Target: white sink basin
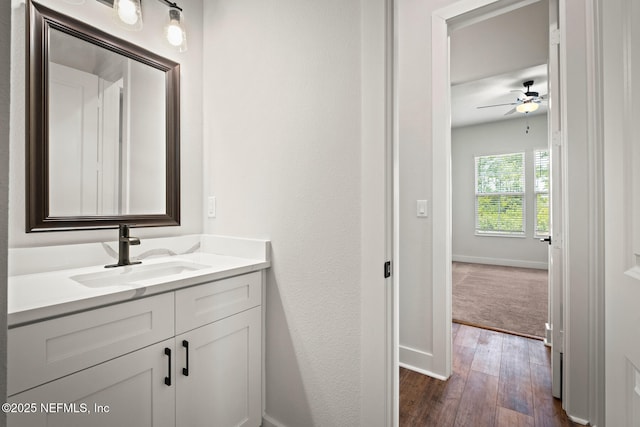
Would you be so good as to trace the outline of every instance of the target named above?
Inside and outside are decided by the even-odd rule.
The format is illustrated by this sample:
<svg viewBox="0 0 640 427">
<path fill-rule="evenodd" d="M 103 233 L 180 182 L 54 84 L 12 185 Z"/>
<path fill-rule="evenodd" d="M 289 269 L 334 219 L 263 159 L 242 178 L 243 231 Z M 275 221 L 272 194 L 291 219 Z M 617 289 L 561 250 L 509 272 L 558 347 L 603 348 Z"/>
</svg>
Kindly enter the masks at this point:
<svg viewBox="0 0 640 427">
<path fill-rule="evenodd" d="M 81 274 L 69 277 L 73 280 L 87 287 L 101 287 L 134 284 L 145 280 L 156 279 L 198 270 L 211 267 L 210 266 L 186 261 L 171 261 L 167 262 L 154 264 L 142 264 L 130 266 L 119 267 L 94 273 Z"/>
</svg>

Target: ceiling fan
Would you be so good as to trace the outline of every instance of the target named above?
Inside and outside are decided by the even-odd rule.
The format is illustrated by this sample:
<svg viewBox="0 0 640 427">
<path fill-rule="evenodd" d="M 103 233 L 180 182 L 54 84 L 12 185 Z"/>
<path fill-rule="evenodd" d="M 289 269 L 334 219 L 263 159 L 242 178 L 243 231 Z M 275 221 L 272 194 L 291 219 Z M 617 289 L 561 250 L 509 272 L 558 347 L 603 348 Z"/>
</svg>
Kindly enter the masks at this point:
<svg viewBox="0 0 640 427">
<path fill-rule="evenodd" d="M 512 103 L 507 103 L 483 106 L 476 107 L 479 109 L 510 105 L 515 106 L 503 115 L 509 115 L 515 112 L 528 113 L 535 111 L 539 108 L 539 104 L 547 99 L 547 94 L 540 96 L 538 92 L 531 91 L 530 87 L 534 84 L 534 80 L 524 81 L 523 85 L 526 89 L 526 92 L 521 90 L 513 90 L 510 92 L 520 92 L 522 95 L 518 97 L 516 101 Z"/>
</svg>

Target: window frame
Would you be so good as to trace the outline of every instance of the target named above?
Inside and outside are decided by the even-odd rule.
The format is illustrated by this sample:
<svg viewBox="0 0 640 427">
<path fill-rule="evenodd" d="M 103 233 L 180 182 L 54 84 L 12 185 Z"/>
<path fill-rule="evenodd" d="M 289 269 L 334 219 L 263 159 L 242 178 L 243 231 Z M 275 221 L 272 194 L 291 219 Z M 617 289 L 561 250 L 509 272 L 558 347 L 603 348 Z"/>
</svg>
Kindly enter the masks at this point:
<svg viewBox="0 0 640 427">
<path fill-rule="evenodd" d="M 522 151 L 514 152 L 477 155 L 474 156 L 474 233 L 476 236 L 489 237 L 499 237 L 526 238 L 527 234 L 527 196 L 526 185 L 527 181 L 526 172 L 526 152 Z M 481 157 L 505 157 L 514 155 L 520 155 L 522 159 L 522 192 L 516 192 L 478 193 L 478 162 Z M 478 199 L 479 196 L 520 196 L 522 199 L 522 231 L 508 231 L 504 230 L 498 231 L 484 231 L 479 229 L 478 224 Z"/>
</svg>

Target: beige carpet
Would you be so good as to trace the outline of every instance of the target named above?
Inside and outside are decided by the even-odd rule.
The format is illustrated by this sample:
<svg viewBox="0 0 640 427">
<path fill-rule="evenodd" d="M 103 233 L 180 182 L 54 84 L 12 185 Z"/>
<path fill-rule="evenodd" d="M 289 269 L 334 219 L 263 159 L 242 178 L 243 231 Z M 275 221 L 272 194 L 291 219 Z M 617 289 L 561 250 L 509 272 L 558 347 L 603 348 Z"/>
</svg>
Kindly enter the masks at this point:
<svg viewBox="0 0 640 427">
<path fill-rule="evenodd" d="M 453 319 L 458 322 L 540 337 L 544 337 L 548 300 L 547 270 L 521 268 L 454 262 L 452 271 L 453 281 Z"/>
</svg>

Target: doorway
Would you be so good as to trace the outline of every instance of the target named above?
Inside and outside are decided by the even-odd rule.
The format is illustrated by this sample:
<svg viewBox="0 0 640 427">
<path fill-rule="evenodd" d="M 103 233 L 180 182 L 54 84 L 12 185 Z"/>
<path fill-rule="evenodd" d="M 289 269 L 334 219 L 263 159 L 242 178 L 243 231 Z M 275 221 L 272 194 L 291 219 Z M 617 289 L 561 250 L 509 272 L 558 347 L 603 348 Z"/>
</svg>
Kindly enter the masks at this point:
<svg viewBox="0 0 640 427">
<path fill-rule="evenodd" d="M 424 346 L 411 348 L 407 345 L 400 347 L 400 360 L 410 360 L 416 367 L 419 363 L 425 367 L 421 372 L 446 380 L 451 374 L 453 362 L 451 347 L 452 326 L 451 324 L 452 230 L 450 226 L 452 214 L 451 191 L 451 130 L 449 120 L 450 103 L 449 88 L 449 70 L 445 64 L 449 64 L 448 37 L 453 28 L 463 28 L 470 21 L 479 22 L 488 16 L 499 16 L 508 11 L 532 4 L 537 2 L 519 2 L 501 1 L 492 3 L 492 10 L 472 11 L 470 17 L 468 8 L 482 6 L 481 2 L 458 2 L 446 8 L 431 13 L 431 35 L 432 44 L 431 59 L 431 91 L 429 95 L 433 102 L 430 113 L 432 119 L 430 157 L 432 168 L 429 208 L 430 220 L 434 225 L 432 229 L 431 265 L 426 268 L 433 287 L 417 297 L 424 297 L 431 306 L 427 308 L 425 315 L 431 327 L 426 333 L 426 339 L 417 343 Z M 406 249 L 408 245 L 403 243 L 401 247 L 402 253 L 401 263 L 411 256 Z M 485 58 L 477 58 L 472 63 L 480 68 L 490 61 Z M 404 286 L 409 275 L 401 265 L 400 272 Z M 542 252 L 546 249 L 543 245 L 535 241 Z M 417 130 L 406 126 L 404 128 L 417 134 Z M 544 125 L 542 134 L 547 135 Z M 401 299 L 401 318 L 403 308 Z M 545 49 L 549 46 L 544 42 Z"/>
<path fill-rule="evenodd" d="M 548 321 L 548 246 L 540 243 L 549 233 L 549 162 L 547 109 L 548 97 L 547 61 L 549 54 L 548 26 L 549 14 L 548 2 L 543 0 L 504 12 L 496 11 L 483 20 L 479 15 L 469 23 L 464 21 L 450 27 L 451 135 L 452 317 L 456 322 L 538 338 L 545 337 L 545 325 Z M 482 65 L 474 67 L 481 57 L 486 59 Z"/>
<path fill-rule="evenodd" d="M 548 40 L 545 20 L 548 16 L 547 1 L 540 2 L 473 24 L 451 34 L 452 124 L 451 128 L 452 256 L 452 317 L 455 322 L 541 339 L 545 338 L 545 325 L 548 321 L 548 244 L 539 242 L 549 236 L 549 181 L 550 164 L 547 111 L 548 94 L 546 61 Z M 457 69 L 464 61 L 458 57 L 468 53 L 467 40 L 489 40 L 488 33 L 510 38 L 519 44 L 518 36 L 504 22 L 514 23 L 520 28 L 530 21 L 540 23 L 530 27 L 526 37 L 535 48 L 494 68 L 500 73 L 489 77 L 460 82 L 461 78 L 473 78 L 473 73 Z M 545 61 L 545 63 L 520 69 L 503 69 L 521 66 L 528 61 Z M 478 41 L 474 49 L 485 50 L 494 47 Z"/>
<path fill-rule="evenodd" d="M 499 57 L 503 53 L 500 48 L 505 51 L 509 50 L 515 46 L 520 47 L 532 38 L 536 31 L 530 31 L 524 32 L 518 29 L 523 27 L 522 23 L 517 24 L 515 19 L 507 14 L 516 12 L 524 13 L 525 17 L 531 14 L 531 9 L 535 7 L 543 7 L 542 12 L 543 18 L 537 20 L 548 23 L 551 26 L 555 24 L 554 17 L 556 15 L 557 5 L 555 1 L 552 0 L 548 3 L 554 5 L 547 8 L 546 1 L 530 2 L 497 2 L 490 5 L 477 9 L 465 9 L 458 4 L 451 6 L 450 11 L 443 10 L 444 14 L 440 16 L 434 13 L 434 19 L 432 31 L 434 39 L 434 43 L 437 43 L 436 38 L 438 34 L 445 34 L 448 36 L 441 43 L 448 46 L 449 36 L 456 31 L 462 30 L 476 23 L 492 19 L 505 18 L 504 26 L 508 28 L 509 24 L 515 24 L 515 28 L 511 34 L 507 35 L 501 34 L 497 40 L 507 40 L 503 47 L 491 43 L 490 48 L 494 51 L 498 51 Z M 433 145 L 434 169 L 434 181 L 441 179 L 445 179 L 445 184 L 442 189 L 438 191 L 434 188 L 434 207 L 439 206 L 438 211 L 434 211 L 434 219 L 439 216 L 439 225 L 451 224 L 453 216 L 451 199 L 452 181 L 451 168 L 449 162 L 443 163 L 443 159 L 451 159 L 453 153 L 451 136 L 451 126 L 446 120 L 439 118 L 434 110 L 434 141 L 438 141 L 441 138 L 445 143 L 439 142 Z M 541 138 L 539 144 L 538 150 L 529 148 L 521 150 L 519 154 L 511 156 L 507 153 L 506 158 L 510 161 L 516 159 L 524 164 L 527 163 L 531 164 L 536 162 L 536 157 L 540 158 L 541 149 L 545 148 L 549 144 L 546 142 L 551 139 L 550 135 L 555 131 L 557 125 L 557 116 L 559 108 L 554 108 L 549 116 L 548 125 L 542 124 L 543 131 L 538 130 L 538 133 Z M 447 251 L 441 255 L 435 257 L 435 241 L 434 244 L 434 255 L 433 259 L 434 279 L 434 283 L 438 283 L 438 281 L 445 283 L 444 287 L 434 287 L 434 291 L 441 288 L 437 291 L 445 294 L 443 300 L 447 298 L 451 298 L 452 292 L 452 288 L 451 279 L 452 275 L 450 266 L 453 256 L 453 250 Z M 444 77 L 435 73 L 432 80 L 434 87 L 434 92 L 437 90 L 444 92 L 442 94 L 445 99 L 451 99 L 446 91 L 451 83 L 455 83 L 455 79 L 460 78 L 451 73 L 456 69 L 455 57 L 453 53 L 450 53 L 449 49 L 445 49 L 445 51 L 433 59 L 437 62 L 450 65 L 450 70 L 445 67 L 449 75 Z M 537 223 L 537 215 L 533 215 L 531 219 L 527 220 L 523 218 L 520 229 L 514 229 L 510 227 L 499 231 L 513 232 L 512 239 L 519 238 L 525 238 L 530 245 L 534 243 L 542 255 L 538 262 L 544 259 L 544 252 L 547 251 L 550 258 L 553 254 L 553 251 L 549 251 L 534 239 L 540 230 Z M 542 59 L 551 61 L 548 66 L 549 72 L 549 96 L 557 96 L 558 93 L 557 56 L 554 56 L 553 47 L 553 43 L 547 43 L 546 40 L 539 45 L 541 46 L 540 53 Z M 477 185 L 478 175 L 474 169 L 474 176 L 472 177 L 475 186 L 472 198 L 475 197 L 474 216 L 475 216 L 474 233 L 479 234 L 486 232 L 487 230 L 479 226 L 478 218 L 479 214 L 478 204 L 480 197 L 484 198 L 485 194 L 478 190 Z M 524 194 L 520 194 L 521 198 L 520 203 L 524 205 L 523 212 L 524 217 L 526 213 L 527 205 L 525 198 L 526 193 L 531 197 L 541 198 L 535 194 L 538 189 L 534 189 L 532 184 L 536 181 L 535 177 L 529 179 L 531 188 L 524 188 Z M 487 62 L 493 62 L 497 63 L 500 61 L 491 57 L 492 51 L 482 51 L 479 47 L 475 46 L 474 53 L 476 56 L 474 60 L 482 58 Z M 494 161 L 501 158 L 504 153 L 490 153 L 489 160 L 476 152 L 474 158 L 476 163 L 475 168 L 478 169 L 478 161 L 485 160 Z M 442 227 L 445 231 L 436 233 L 439 227 L 434 227 L 434 235 L 439 234 L 442 240 L 453 240 L 454 233 L 451 231 L 447 234 L 449 227 Z M 521 125 L 515 125 L 516 127 L 522 126 L 521 132 L 527 136 L 530 136 L 526 133 L 531 130 L 530 122 L 535 118 L 527 117 Z M 554 366 L 554 395 L 559 396 L 556 392 L 556 380 L 560 377 L 559 365 Z M 546 39 L 548 37 L 546 29 L 550 27 L 541 26 L 540 28 L 539 35 Z M 510 199 L 518 199 L 513 194 L 503 193 L 499 197 Z M 450 355 L 447 355 L 446 365 L 450 374 L 451 364 Z M 521 57 L 526 61 L 532 57 L 530 49 L 525 52 L 528 54 Z M 550 301 L 551 310 L 547 311 L 551 319 L 554 308 L 553 301 Z M 545 196 L 549 199 L 550 184 L 547 182 L 546 195 L 539 196 Z M 526 238 L 526 229 L 527 229 L 535 231 Z M 548 233 L 554 233 L 561 230 L 554 228 L 551 230 L 547 230 Z M 515 250 L 511 247 L 506 254 L 514 254 Z M 516 36 L 525 34 L 525 38 L 518 40 Z M 452 319 L 451 312 L 443 319 Z M 551 283 L 551 287 L 562 285 L 557 281 L 556 284 Z M 523 84 L 530 85 L 532 82 L 524 80 Z M 535 202 L 529 202 L 529 205 L 535 205 L 539 200 Z M 485 239 L 491 238 L 485 235 L 480 238 Z M 528 87 L 525 94 L 532 92 Z M 507 115 L 513 112 L 513 109 L 507 111 Z M 496 28 L 495 23 L 488 28 Z M 451 50 L 456 48 L 451 42 Z M 553 174 L 549 170 L 547 178 Z M 518 90 L 512 87 L 507 90 Z M 440 86 L 446 82 L 446 87 Z M 560 172 L 556 168 L 554 172 Z M 554 225 L 562 225 L 557 222 Z M 549 291 L 549 295 L 555 294 Z M 552 338 L 545 332 L 548 338 Z M 554 263 L 548 262 L 549 266 Z M 558 191 L 553 194 L 560 194 Z M 452 15 L 447 16 L 447 12 Z M 507 105 L 507 107 L 512 107 L 512 105 Z M 522 168 L 526 172 L 524 165 Z M 560 180 L 556 180 L 557 185 Z M 489 234 L 493 231 L 489 229 Z M 493 136 L 494 143 L 496 138 Z M 531 171 L 535 168 L 530 167 Z M 552 218 L 556 219 L 555 214 Z M 490 103 L 487 105 L 496 105 Z M 525 77 L 524 73 L 521 77 Z M 513 80 L 510 84 L 514 84 Z M 552 151 L 549 147 L 548 151 Z M 513 200 L 509 203 L 513 204 Z M 527 228 L 527 221 L 529 224 Z M 525 72 L 531 72 L 531 70 Z"/>
</svg>

